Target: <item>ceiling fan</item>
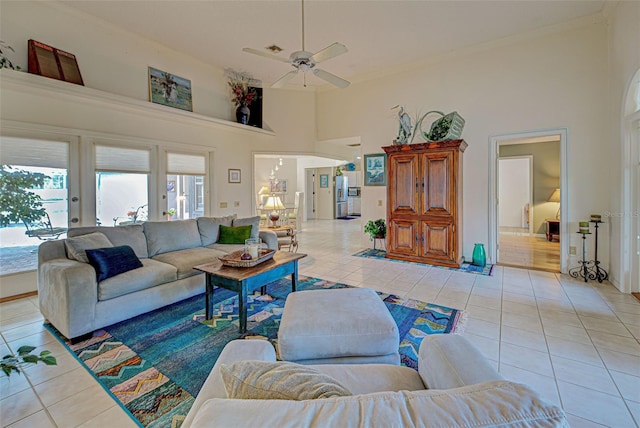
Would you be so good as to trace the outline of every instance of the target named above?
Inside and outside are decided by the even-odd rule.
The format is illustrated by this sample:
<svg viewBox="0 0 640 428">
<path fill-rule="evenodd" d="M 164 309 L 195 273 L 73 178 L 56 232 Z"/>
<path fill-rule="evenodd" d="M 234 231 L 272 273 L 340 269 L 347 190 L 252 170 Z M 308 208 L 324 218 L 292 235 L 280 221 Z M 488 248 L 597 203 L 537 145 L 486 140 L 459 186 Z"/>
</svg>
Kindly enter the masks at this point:
<svg viewBox="0 0 640 428">
<path fill-rule="evenodd" d="M 306 88 L 306 75 L 307 71 L 311 71 L 314 75 L 337 87 L 344 88 L 350 85 L 350 82 L 324 70 L 314 67 L 319 63 L 347 52 L 346 46 L 337 42 L 319 51 L 314 54 L 305 50 L 304 11 L 304 0 L 302 0 L 302 50 L 291 53 L 288 59 L 250 48 L 243 48 L 243 51 L 249 53 L 291 64 L 296 69 L 289 72 L 273 83 L 271 87 L 276 88 L 281 88 L 289 81 L 295 77 L 299 72 L 303 72 L 304 82 Z"/>
</svg>

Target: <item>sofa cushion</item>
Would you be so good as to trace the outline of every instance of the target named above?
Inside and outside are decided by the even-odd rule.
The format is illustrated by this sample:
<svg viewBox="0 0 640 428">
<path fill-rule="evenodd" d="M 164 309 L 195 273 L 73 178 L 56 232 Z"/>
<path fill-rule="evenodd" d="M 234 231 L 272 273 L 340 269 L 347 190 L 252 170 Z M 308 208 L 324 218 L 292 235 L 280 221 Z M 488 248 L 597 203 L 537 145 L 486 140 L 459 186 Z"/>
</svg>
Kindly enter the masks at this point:
<svg viewBox="0 0 640 428">
<path fill-rule="evenodd" d="M 219 244 L 244 244 L 245 240 L 250 238 L 251 234 L 251 226 L 247 225 L 248 226 L 228 227 L 221 224 L 219 238 L 217 242 Z"/>
<path fill-rule="evenodd" d="M 182 220 L 167 222 L 147 222 L 143 225 L 148 247 L 149 257 L 152 257 L 158 254 L 197 247 L 202 245 L 196 219 Z"/>
<path fill-rule="evenodd" d="M 236 214 L 223 217 L 200 217 L 196 219 L 201 240 L 202 246 L 208 246 L 217 242 L 219 235 L 219 225 L 232 226 L 232 221 L 236 218 Z"/>
<path fill-rule="evenodd" d="M 562 409 L 541 399 L 539 395 L 525 385 L 502 381 L 495 381 L 449 390 L 438 390 L 385 392 L 345 397 L 337 397 L 320 400 L 291 401 L 275 400 L 234 400 L 217 398 L 206 401 L 199 409 L 190 427 L 227 426 L 233 427 L 264 426 L 281 428 L 307 426 L 330 427 L 345 426 L 345 420 L 348 426 L 413 427 L 467 427 L 520 426 L 569 427 Z"/>
<path fill-rule="evenodd" d="M 117 246 L 97 249 L 87 249 L 85 252 L 90 264 L 93 266 L 96 271 L 98 282 L 125 272 L 142 267 L 142 264 L 130 246 Z"/>
<path fill-rule="evenodd" d="M 141 259 L 142 267 L 115 276 L 104 280 L 98 283 L 98 300 L 102 301 L 110 299 L 177 280 L 177 270 L 174 266 L 150 259 Z"/>
<path fill-rule="evenodd" d="M 208 248 L 199 247 L 189 249 L 170 252 L 157 255 L 152 258 L 155 260 L 172 265 L 177 269 L 177 279 L 181 279 L 203 273 L 200 271 L 194 270 L 193 267 L 197 265 L 214 262 L 218 260 L 218 257 L 226 255 L 228 253 Z"/>
<path fill-rule="evenodd" d="M 243 218 L 237 218 L 233 220 L 232 226 L 236 227 L 240 226 L 244 226 L 251 225 L 251 233 L 250 238 L 254 239 L 259 237 L 259 225 L 261 220 L 260 216 L 253 216 L 255 217 Z"/>
<path fill-rule="evenodd" d="M 207 248 L 213 249 L 222 252 L 226 254 L 231 253 L 235 251 L 244 250 L 245 246 L 244 243 L 242 244 L 213 244 L 206 247 Z"/>
<path fill-rule="evenodd" d="M 287 296 L 278 333 L 278 346 L 280 357 L 287 361 L 311 363 L 319 363 L 321 359 L 327 359 L 327 363 L 332 363 L 331 359 L 341 357 L 374 357 L 366 359 L 371 362 L 389 362 L 387 355 L 393 357 L 395 365 L 400 365 L 400 357 L 398 353 L 399 337 L 398 327 L 385 304 L 376 292 L 369 288 L 343 288 L 345 289 L 296 291 Z"/>
<path fill-rule="evenodd" d="M 228 398 L 247 399 L 305 400 L 309 400 L 352 395 L 349 391 L 333 378 L 310 367 L 288 362 L 271 362 L 246 360 L 220 366 L 220 370 Z"/>
<path fill-rule="evenodd" d="M 79 236 L 65 239 L 65 245 L 68 257 L 75 260 L 86 263 L 89 263 L 86 253 L 86 249 L 91 249 L 113 247 L 113 245 L 105 235 L 99 232 L 95 232 Z"/>
<path fill-rule="evenodd" d="M 130 225 L 113 227 L 94 226 L 74 228 L 69 229 L 67 236 L 72 237 L 83 235 L 90 233 L 98 232 L 104 234 L 114 246 L 130 245 L 138 258 L 148 258 L 147 242 L 143 230 L 143 226 L 139 224 Z"/>
</svg>

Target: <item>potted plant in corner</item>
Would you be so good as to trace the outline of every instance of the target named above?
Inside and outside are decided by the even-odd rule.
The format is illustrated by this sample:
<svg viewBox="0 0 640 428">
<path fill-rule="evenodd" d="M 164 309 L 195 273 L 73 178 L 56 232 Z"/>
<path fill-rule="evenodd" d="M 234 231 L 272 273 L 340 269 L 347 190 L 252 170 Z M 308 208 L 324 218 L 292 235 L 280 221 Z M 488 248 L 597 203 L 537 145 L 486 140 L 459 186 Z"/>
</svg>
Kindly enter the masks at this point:
<svg viewBox="0 0 640 428">
<path fill-rule="evenodd" d="M 366 224 L 364 228 L 364 232 L 370 234 L 370 240 L 372 241 L 375 239 L 384 239 L 386 236 L 386 224 L 385 219 L 381 219 L 374 220 L 369 220 Z"/>
</svg>

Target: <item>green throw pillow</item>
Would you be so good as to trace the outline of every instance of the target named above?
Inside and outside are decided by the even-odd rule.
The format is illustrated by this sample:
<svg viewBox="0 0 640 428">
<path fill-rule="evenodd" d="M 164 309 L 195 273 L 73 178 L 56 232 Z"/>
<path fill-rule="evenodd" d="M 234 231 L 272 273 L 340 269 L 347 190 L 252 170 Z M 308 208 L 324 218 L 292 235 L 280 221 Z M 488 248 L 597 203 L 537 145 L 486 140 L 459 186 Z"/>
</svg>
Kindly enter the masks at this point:
<svg viewBox="0 0 640 428">
<path fill-rule="evenodd" d="M 217 243 L 220 244 L 245 244 L 245 240 L 250 238 L 251 234 L 252 227 L 251 225 L 245 226 L 231 227 L 223 225 L 220 225 L 220 230 L 219 237 Z"/>
<path fill-rule="evenodd" d="M 245 399 L 271 399 L 294 400 L 308 400 L 352 395 L 350 391 L 333 378 L 311 367 L 289 362 L 272 362 L 245 360 L 229 364 L 221 364 L 220 371 L 228 397 L 228 398 Z"/>
</svg>

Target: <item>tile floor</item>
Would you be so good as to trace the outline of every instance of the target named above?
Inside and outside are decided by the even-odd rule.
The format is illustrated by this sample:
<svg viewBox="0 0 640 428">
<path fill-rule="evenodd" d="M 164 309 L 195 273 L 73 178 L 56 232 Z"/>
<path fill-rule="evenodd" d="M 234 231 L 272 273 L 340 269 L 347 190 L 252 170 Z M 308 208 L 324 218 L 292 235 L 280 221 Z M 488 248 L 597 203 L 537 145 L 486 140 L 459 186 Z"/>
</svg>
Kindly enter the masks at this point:
<svg viewBox="0 0 640 428">
<path fill-rule="evenodd" d="M 477 346 L 506 378 L 531 385 L 545 397 L 564 408 L 573 427 L 639 427 L 640 418 L 640 302 L 630 295 L 620 294 L 611 284 L 585 283 L 552 273 L 497 267 L 491 278 L 410 264 L 352 257 L 353 253 L 371 245 L 357 220 L 310 221 L 299 236 L 300 251 L 310 255 L 301 261 L 300 273 L 359 286 L 368 286 L 378 290 L 467 310 L 469 316 L 464 334 Z M 58 366 L 50 367 L 38 365 L 27 368 L 23 376 L 0 377 L 0 420 L 3 427 L 132 427 L 136 426 L 112 399 L 42 326 L 42 317 L 37 308 L 37 297 L 0 304 L 0 356 L 25 344 L 33 344 L 52 351 L 58 359 Z"/>
</svg>

